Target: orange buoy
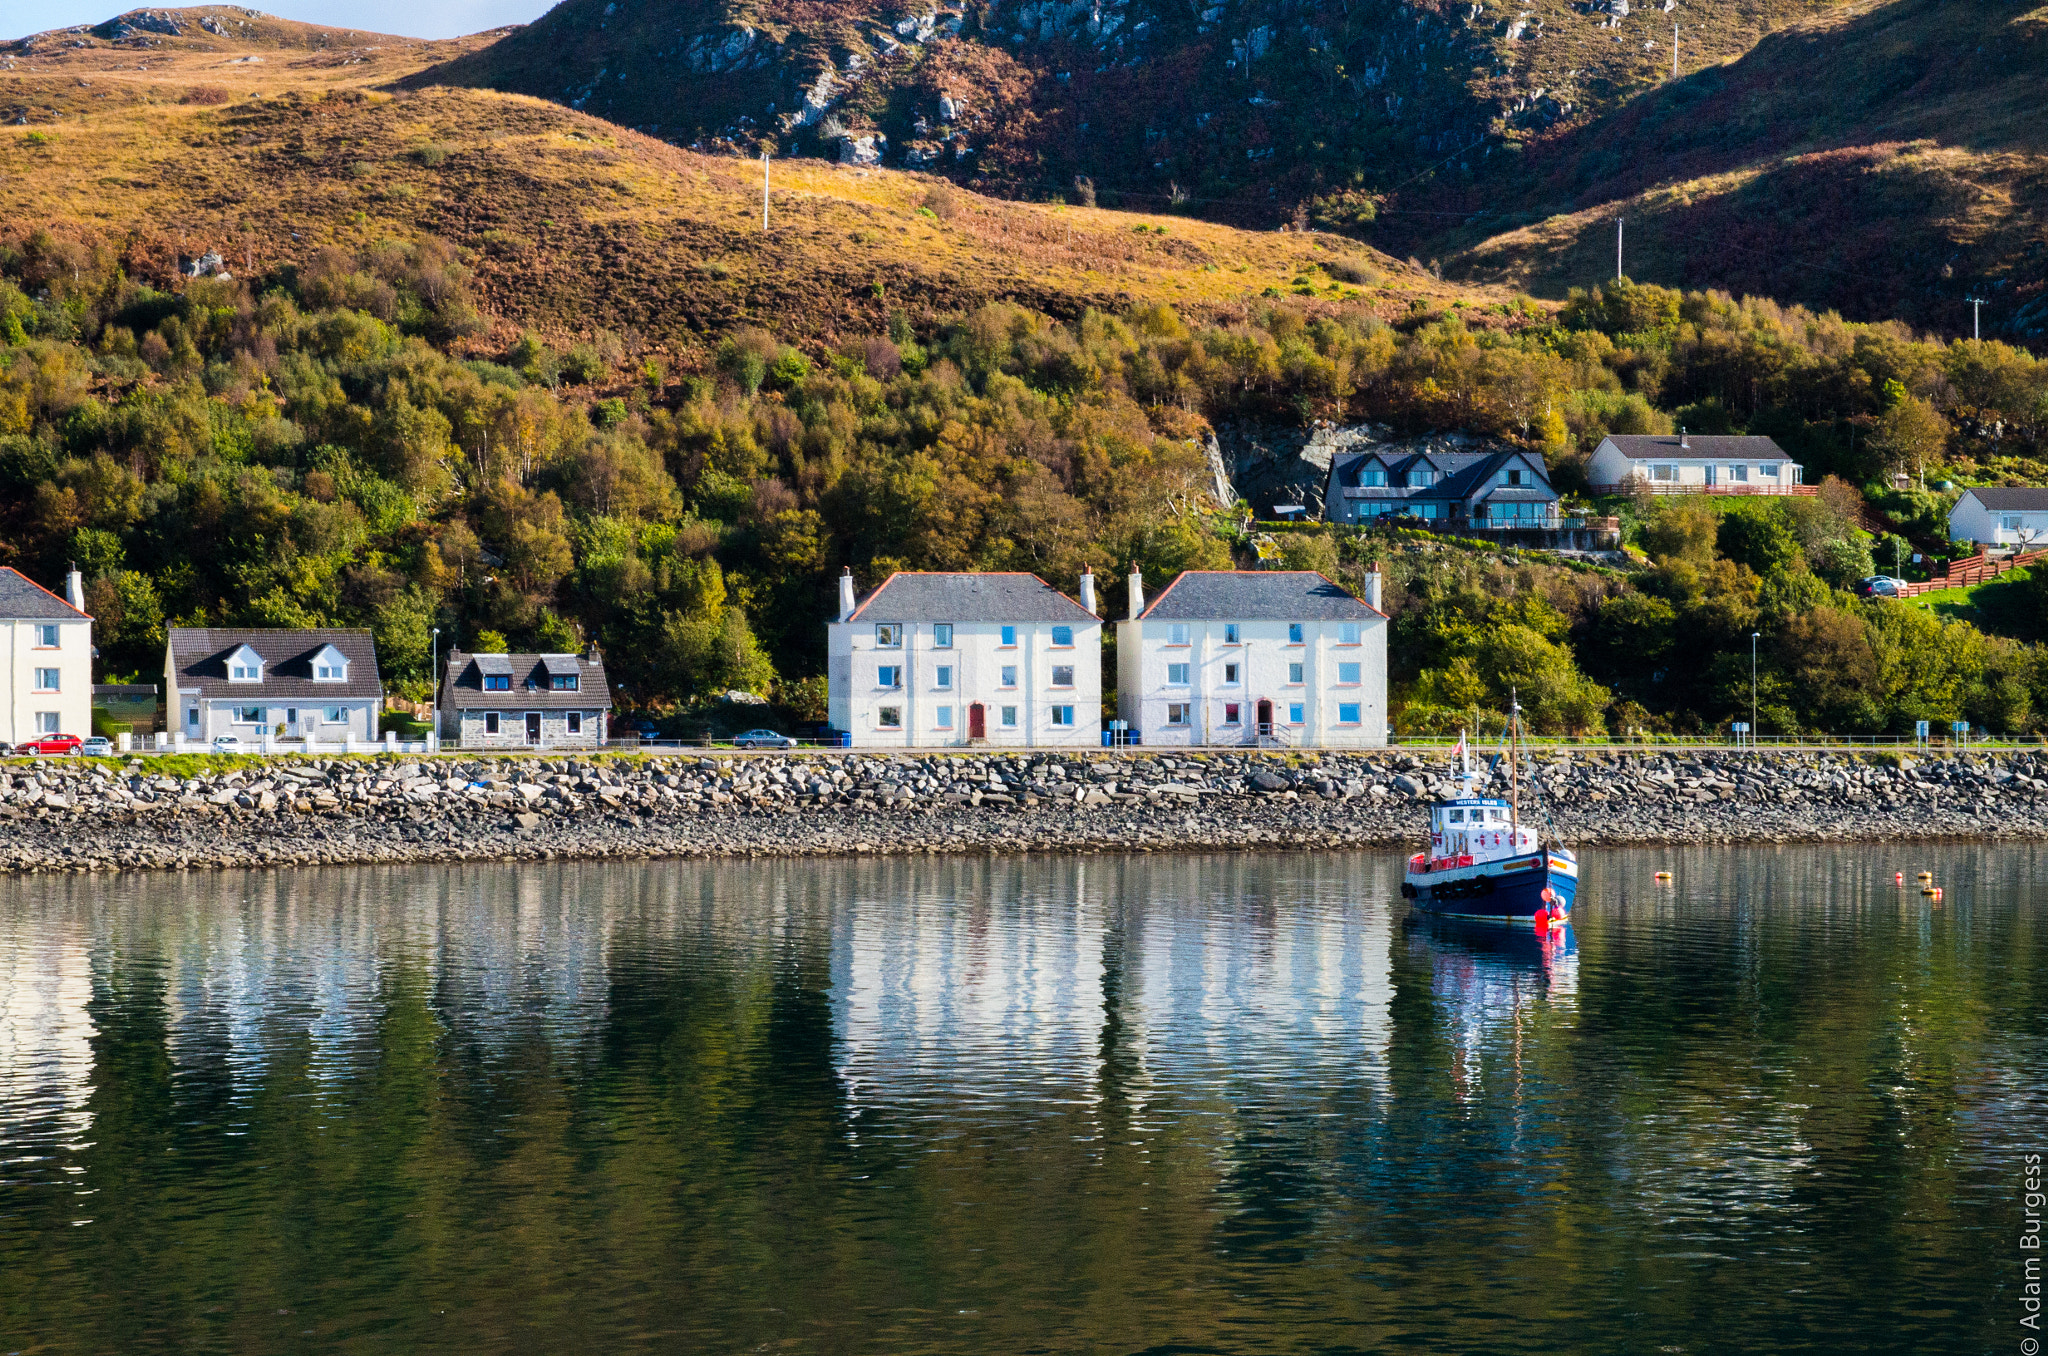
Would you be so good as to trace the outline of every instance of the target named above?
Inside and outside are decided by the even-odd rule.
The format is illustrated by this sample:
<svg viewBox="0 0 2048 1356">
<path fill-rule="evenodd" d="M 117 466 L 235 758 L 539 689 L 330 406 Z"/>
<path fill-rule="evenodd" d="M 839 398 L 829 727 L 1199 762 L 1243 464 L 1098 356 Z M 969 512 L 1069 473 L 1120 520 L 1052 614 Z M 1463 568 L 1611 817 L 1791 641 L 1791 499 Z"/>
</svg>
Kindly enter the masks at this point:
<svg viewBox="0 0 2048 1356">
<path fill-rule="evenodd" d="M 1672 878 L 1672 873 L 1668 871 L 1660 871 L 1653 874 L 1656 881 L 1670 881 Z"/>
<path fill-rule="evenodd" d="M 1894 874 L 1895 884 L 1903 884 L 1903 872 L 1899 872 Z"/>
</svg>

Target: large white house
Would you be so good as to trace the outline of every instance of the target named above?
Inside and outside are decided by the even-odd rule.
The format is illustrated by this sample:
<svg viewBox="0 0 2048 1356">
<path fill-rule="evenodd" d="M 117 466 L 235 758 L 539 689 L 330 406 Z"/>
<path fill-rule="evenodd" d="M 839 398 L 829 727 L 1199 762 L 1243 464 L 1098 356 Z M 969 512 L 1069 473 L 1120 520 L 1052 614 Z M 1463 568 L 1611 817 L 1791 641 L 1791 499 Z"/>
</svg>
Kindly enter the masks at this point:
<svg viewBox="0 0 2048 1356">
<path fill-rule="evenodd" d="M 1320 573 L 1300 571 L 1190 571 L 1182 573 L 1147 607 L 1140 573 L 1130 575 L 1130 619 L 1118 624 L 1118 715 L 1139 731 L 1145 746 L 1268 745 L 1335 748 L 1379 747 L 1387 744 L 1387 617 L 1378 607 L 1381 577 L 1376 568 L 1367 576 L 1368 599 L 1363 602 Z"/>
<path fill-rule="evenodd" d="M 210 745 L 219 736 L 233 736 L 246 746 L 280 740 L 345 747 L 377 740 L 382 693 L 371 631 L 348 629 L 273 629 L 171 628 L 168 634 L 166 664 L 166 723 L 178 741 Z"/>
<path fill-rule="evenodd" d="M 1640 485 L 1655 493 L 1801 493 L 1803 469 L 1768 436 L 1689 435 L 1682 431 L 1675 435 L 1607 435 L 1595 450 L 1586 475 L 1595 492 L 1617 493 Z"/>
<path fill-rule="evenodd" d="M 2024 487 L 1979 487 L 1965 491 L 1947 516 L 1952 541 L 1973 541 L 1981 546 L 2032 551 L 2048 546 L 2048 488 Z"/>
<path fill-rule="evenodd" d="M 1099 745 L 1101 725 L 1101 624 L 1094 612 L 1094 577 L 1084 572 L 1079 604 L 1030 573 L 928 573 L 898 572 L 857 603 L 851 573 L 841 574 L 839 619 L 828 626 L 829 720 L 858 747 L 941 747 L 975 745 L 1034 747 Z"/>
<path fill-rule="evenodd" d="M 0 668 L 0 741 L 13 745 L 47 734 L 71 734 L 83 739 L 91 734 L 92 684 L 92 619 L 84 610 L 82 578 L 74 569 L 66 579 L 67 600 L 40 586 L 10 567 L 0 567 L 0 626 L 7 652 L 4 668 Z"/>
</svg>

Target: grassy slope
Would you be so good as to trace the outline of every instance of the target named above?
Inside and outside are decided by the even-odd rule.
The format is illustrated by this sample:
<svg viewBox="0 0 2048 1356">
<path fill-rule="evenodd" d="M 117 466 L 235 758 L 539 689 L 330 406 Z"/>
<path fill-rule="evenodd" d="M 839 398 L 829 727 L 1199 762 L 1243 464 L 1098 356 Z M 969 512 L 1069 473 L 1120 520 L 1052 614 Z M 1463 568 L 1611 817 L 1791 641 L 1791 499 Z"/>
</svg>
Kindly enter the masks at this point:
<svg viewBox="0 0 2048 1356">
<path fill-rule="evenodd" d="M 1410 208 L 1486 211 L 1474 226 L 1438 238 L 1455 274 L 1555 294 L 1611 272 L 1615 215 L 1628 217 L 1630 275 L 1673 285 L 1714 286 L 1837 307 L 1857 318 L 1900 316 L 1956 332 L 1968 319 L 1965 295 L 1991 295 L 1986 332 L 2048 334 L 2041 206 L 2048 193 L 2048 126 L 2040 117 L 2040 92 L 2048 75 L 2048 12 L 2022 0 L 1960 5 L 1931 0 L 1863 1 L 1835 15 L 1775 34 L 1743 58 L 1669 82 L 1609 116 L 1531 150 L 1516 164 L 1465 186 L 1410 197 Z M 1499 231 L 1501 215 L 1539 221 Z"/>
<path fill-rule="evenodd" d="M 1366 255 L 1349 241 L 1111 212 L 1006 203 L 955 192 L 949 221 L 918 212 L 933 180 L 803 161 L 776 164 L 773 230 L 761 233 L 759 164 L 694 154 L 539 99 L 442 87 L 394 96 L 373 89 L 445 53 L 446 43 L 316 49 L 307 55 L 237 63 L 235 51 L 190 49 L 135 54 L 102 46 L 24 60 L 0 77 L 0 93 L 35 107 L 32 125 L 0 129 L 0 218 L 20 229 L 48 222 L 142 239 L 130 259 L 170 261 L 210 248 L 260 269 L 305 256 L 318 245 L 435 233 L 469 254 L 485 306 L 507 323 L 559 331 L 633 327 L 664 341 L 753 320 L 796 338 L 875 330 L 892 308 L 930 315 L 1005 297 L 1057 313 L 1165 300 L 1195 312 L 1227 310 L 1305 277 L 1329 300 L 1361 293 L 1304 269 L 1320 259 Z M 1445 285 L 1389 260 L 1373 260 L 1383 280 L 1362 293 L 1390 317 L 1460 299 L 1482 304 L 1504 294 Z M 193 88 L 223 90 L 226 103 L 177 103 Z"/>
</svg>

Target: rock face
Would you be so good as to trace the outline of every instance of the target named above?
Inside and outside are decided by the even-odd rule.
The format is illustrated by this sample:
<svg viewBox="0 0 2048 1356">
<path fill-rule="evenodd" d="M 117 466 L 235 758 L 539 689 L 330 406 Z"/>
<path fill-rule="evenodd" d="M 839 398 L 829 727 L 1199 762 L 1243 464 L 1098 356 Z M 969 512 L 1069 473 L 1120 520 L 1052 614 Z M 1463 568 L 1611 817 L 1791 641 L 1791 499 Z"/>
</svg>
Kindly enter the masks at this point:
<svg viewBox="0 0 2048 1356">
<path fill-rule="evenodd" d="M 0 871 L 101 870 L 568 857 L 735 856 L 986 850 L 1161 850 L 1259 847 L 1416 846 L 1428 798 L 1450 789 L 1451 767 L 1394 749 L 1371 754 L 1148 753 L 822 754 L 735 756 L 277 759 L 201 776 L 165 776 L 140 759 L 121 767 L 64 760 L 0 765 Z M 1945 837 L 2048 839 L 2048 755 L 1966 755 L 1930 761 L 1716 752 L 1544 755 L 1527 763 L 1523 788 L 1524 817 L 1571 844 L 1868 841 Z"/>
<path fill-rule="evenodd" d="M 1400 439 L 1386 425 L 1370 424 L 1341 427 L 1320 422 L 1307 429 L 1276 429 L 1226 425 L 1210 442 L 1211 469 L 1227 481 L 1230 495 L 1251 505 L 1257 517 L 1272 518 L 1275 504 L 1305 504 L 1310 518 L 1320 518 L 1324 512 L 1326 478 L 1334 456 L 1381 447 L 1400 457 L 1416 452 L 1487 452 L 1501 446 L 1485 439 L 1455 432 Z M 1234 501 L 1219 490 L 1218 499 L 1226 505 Z"/>
</svg>

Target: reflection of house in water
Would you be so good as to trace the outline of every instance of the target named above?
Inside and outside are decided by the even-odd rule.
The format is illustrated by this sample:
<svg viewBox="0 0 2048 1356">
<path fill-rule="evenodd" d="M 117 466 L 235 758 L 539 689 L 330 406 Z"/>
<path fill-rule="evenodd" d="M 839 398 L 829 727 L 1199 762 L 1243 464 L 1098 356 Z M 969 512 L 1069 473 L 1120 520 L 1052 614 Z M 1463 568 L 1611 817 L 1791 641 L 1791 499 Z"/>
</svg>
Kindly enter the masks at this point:
<svg viewBox="0 0 2048 1356">
<path fill-rule="evenodd" d="M 93 995 L 89 939 L 76 914 L 61 919 L 39 918 L 17 911 L 6 914 L 7 931 L 0 934 L 0 1141 L 16 1164 L 8 1173 L 16 1178 L 34 1169 L 23 1166 L 89 1135 L 93 1026 L 88 1007 Z"/>
</svg>

